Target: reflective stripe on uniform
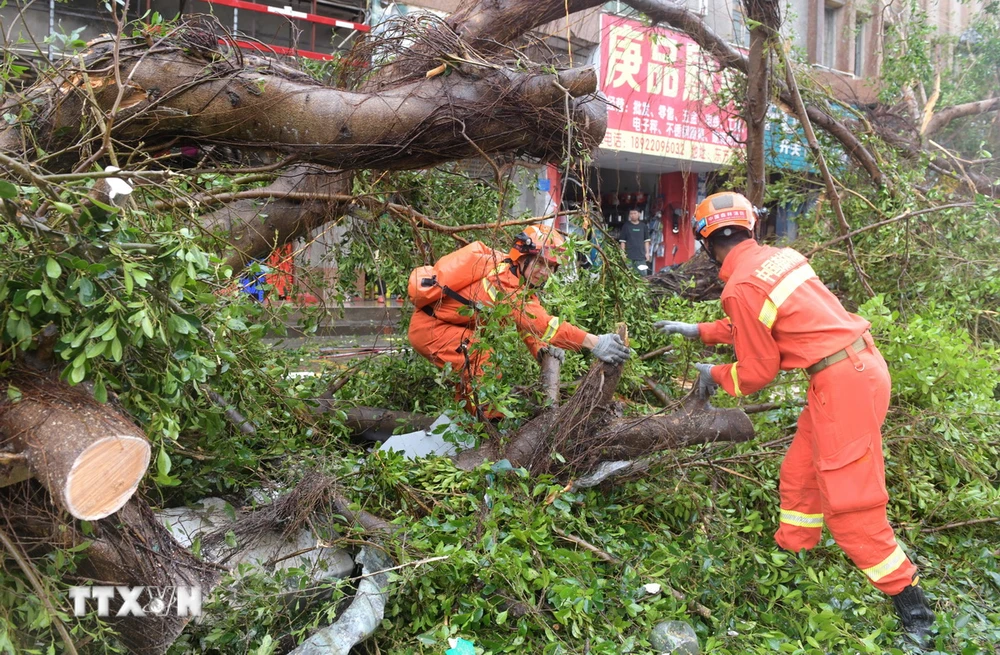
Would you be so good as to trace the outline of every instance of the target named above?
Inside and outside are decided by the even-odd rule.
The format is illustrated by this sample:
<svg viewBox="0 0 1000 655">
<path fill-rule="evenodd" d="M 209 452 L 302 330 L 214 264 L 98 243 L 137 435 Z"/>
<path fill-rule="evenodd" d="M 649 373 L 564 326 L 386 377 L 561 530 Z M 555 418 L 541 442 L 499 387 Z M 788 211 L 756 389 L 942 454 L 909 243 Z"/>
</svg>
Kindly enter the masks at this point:
<svg viewBox="0 0 1000 655">
<path fill-rule="evenodd" d="M 776 307 L 780 307 L 794 290 L 807 280 L 817 276 L 809 264 L 805 264 L 791 272 L 780 281 L 772 290 L 768 295 Z"/>
<path fill-rule="evenodd" d="M 777 307 L 769 297 L 765 301 L 758 318 L 767 328 L 771 328 L 777 316 Z"/>
<path fill-rule="evenodd" d="M 737 372 L 737 365 L 733 364 L 731 367 L 731 375 L 734 387 L 734 397 L 742 397 L 743 395 L 740 389 Z"/>
<path fill-rule="evenodd" d="M 817 276 L 810 265 L 807 263 L 795 269 L 787 275 L 770 291 L 758 317 L 763 324 L 770 329 L 776 319 L 778 309 L 796 289 L 806 281 Z"/>
<path fill-rule="evenodd" d="M 505 261 L 499 264 L 483 278 L 482 283 L 484 289 L 492 301 L 496 301 L 497 297 L 499 293 L 495 286 L 489 281 L 491 277 L 498 275 L 505 271 L 510 266 Z"/>
<path fill-rule="evenodd" d="M 558 317 L 551 317 L 547 327 L 541 339 L 543 341 L 548 341 L 554 336 L 557 331 L 559 327 L 561 322 Z"/>
<path fill-rule="evenodd" d="M 807 514 L 791 510 L 781 509 L 779 522 L 800 527 L 813 528 L 821 528 L 823 525 L 823 514 Z"/>
<path fill-rule="evenodd" d="M 890 555 L 877 565 L 868 568 L 862 569 L 863 573 L 869 577 L 873 582 L 877 582 L 895 571 L 908 560 L 905 553 L 898 544 L 895 549 Z"/>
<path fill-rule="evenodd" d="M 491 284 L 488 278 L 483 278 L 482 283 L 483 287 L 486 292 L 491 300 L 495 301 L 497 298 L 498 292 L 496 288 Z"/>
</svg>

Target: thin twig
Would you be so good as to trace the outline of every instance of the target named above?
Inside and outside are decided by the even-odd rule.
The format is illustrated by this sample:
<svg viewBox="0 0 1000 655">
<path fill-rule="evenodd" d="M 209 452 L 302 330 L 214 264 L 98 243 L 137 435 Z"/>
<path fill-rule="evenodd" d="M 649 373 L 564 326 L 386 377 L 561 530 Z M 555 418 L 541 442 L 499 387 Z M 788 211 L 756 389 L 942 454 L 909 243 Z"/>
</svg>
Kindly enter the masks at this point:
<svg viewBox="0 0 1000 655">
<path fill-rule="evenodd" d="M 739 407 L 744 413 L 748 414 L 759 413 L 781 408 L 792 407 L 800 407 L 806 404 L 804 401 L 796 401 L 792 402 L 786 402 L 776 403 L 778 402 L 756 404 Z"/>
<path fill-rule="evenodd" d="M 20 464 L 25 462 L 27 457 L 22 453 L 18 453 L 0 452 L 0 465 Z"/>
<path fill-rule="evenodd" d="M 698 466 L 705 466 L 713 469 L 717 469 L 743 479 L 754 483 L 760 486 L 764 486 L 762 482 L 746 475 L 726 467 L 719 465 L 711 460 L 706 462 L 692 462 L 691 465 Z"/>
<path fill-rule="evenodd" d="M 581 538 L 567 533 L 556 526 L 552 526 L 553 531 L 560 537 L 565 540 L 575 544 L 580 547 L 592 553 L 601 559 L 609 563 L 616 564 L 621 564 L 620 560 L 598 547 Z"/>
<path fill-rule="evenodd" d="M 671 399 L 661 390 L 659 389 L 656 381 L 652 378 L 644 375 L 643 380 L 649 389 L 665 407 L 672 403 Z"/>
<path fill-rule="evenodd" d="M 534 224 L 560 216 L 578 214 L 576 210 L 563 210 L 540 216 L 500 222 L 450 226 L 440 223 L 408 206 L 391 203 L 385 203 L 373 197 L 329 193 L 276 191 L 264 188 L 214 194 L 204 193 L 189 197 L 156 201 L 151 207 L 156 210 L 162 210 L 190 204 L 223 204 L 238 200 L 275 198 L 291 200 L 356 203 L 379 209 L 384 209 L 398 216 L 414 219 L 424 227 L 446 234 L 456 234 L 467 231 L 493 229 Z"/>
<path fill-rule="evenodd" d="M 25 558 L 19 546 L 13 543 L 4 531 L 0 528 L 0 541 L 24 573 L 46 609 L 53 624 L 64 641 L 65 652 L 71 655 L 78 655 L 70 635 L 53 605 L 48 593 L 37 576 L 33 567 Z"/>
<path fill-rule="evenodd" d="M 420 566 L 426 564 L 447 560 L 451 556 L 436 556 L 402 564 L 389 568 L 357 576 L 357 579 L 365 578 L 383 573 L 390 572 L 407 568 Z"/>
<path fill-rule="evenodd" d="M 666 345 L 655 349 L 639 356 L 639 361 L 645 361 L 659 356 L 670 352 L 674 350 L 674 346 L 670 345 Z"/>
<path fill-rule="evenodd" d="M 256 435 L 256 429 L 255 425 L 238 411 L 233 403 L 230 403 L 227 399 L 205 385 L 203 389 L 207 394 L 212 403 L 224 410 L 224 414 L 231 423 L 244 434 L 251 435 Z"/>
<path fill-rule="evenodd" d="M 982 524 L 1000 522 L 1000 517 L 990 517 L 988 518 L 975 519 L 951 523 L 939 526 L 928 528 L 924 528 L 920 531 L 923 533 L 932 533 L 954 528 Z"/>
<path fill-rule="evenodd" d="M 861 233 L 882 227 L 897 222 L 920 215 L 950 209 L 976 206 L 976 202 L 963 202 L 937 206 L 920 210 L 907 212 L 886 220 L 862 227 L 828 241 L 812 249 L 805 253 L 805 257 L 810 257 L 819 251 L 827 248 Z"/>
</svg>

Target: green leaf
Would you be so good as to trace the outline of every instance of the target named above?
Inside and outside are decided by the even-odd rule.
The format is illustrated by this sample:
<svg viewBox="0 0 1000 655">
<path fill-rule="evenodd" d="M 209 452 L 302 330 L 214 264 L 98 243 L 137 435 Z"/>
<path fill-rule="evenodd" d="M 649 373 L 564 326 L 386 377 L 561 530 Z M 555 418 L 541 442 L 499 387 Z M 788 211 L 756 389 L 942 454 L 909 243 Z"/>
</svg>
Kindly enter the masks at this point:
<svg viewBox="0 0 1000 655">
<path fill-rule="evenodd" d="M 60 277 L 62 270 L 61 266 L 56 259 L 49 257 L 46 262 L 46 272 L 47 276 L 54 279 Z"/>
<path fill-rule="evenodd" d="M 156 464 L 158 476 L 165 478 L 169 476 L 170 471 L 172 467 L 172 463 L 170 458 L 165 449 L 162 446 L 157 456 Z"/>
<path fill-rule="evenodd" d="M 74 365 L 70 372 L 68 377 L 70 384 L 74 385 L 78 384 L 84 380 L 86 374 L 86 370 L 84 365 L 80 365 L 78 366 Z"/>
<path fill-rule="evenodd" d="M 99 341 L 89 344 L 86 349 L 85 354 L 87 359 L 93 359 L 103 354 L 108 344 L 106 341 Z"/>
<path fill-rule="evenodd" d="M 141 288 L 145 288 L 148 281 L 152 279 L 152 276 L 144 271 L 137 269 L 132 272 L 132 276 L 136 285 L 137 283 Z"/>
<path fill-rule="evenodd" d="M 122 358 L 123 352 L 123 348 L 121 343 L 116 336 L 111 342 L 111 355 L 112 359 L 116 362 L 120 362 Z"/>
<path fill-rule="evenodd" d="M 169 327 L 174 333 L 185 335 L 193 332 L 191 324 L 183 318 L 177 315 L 171 315 L 168 320 Z"/>
<path fill-rule="evenodd" d="M 16 186 L 9 182 L 4 180 L 0 180 L 0 199 L 10 199 L 18 197 L 18 190 Z"/>
<path fill-rule="evenodd" d="M 100 337 L 107 333 L 115 324 L 115 317 L 110 317 L 96 327 L 94 329 L 91 335 L 91 338 L 95 339 Z"/>
<path fill-rule="evenodd" d="M 172 294 L 176 294 L 183 288 L 187 281 L 187 272 L 181 269 L 176 275 L 174 275 L 170 282 L 170 289 Z M 213 297 L 209 302 L 213 302 L 215 297 Z"/>
<path fill-rule="evenodd" d="M 118 212 L 119 208 L 104 203 L 94 198 L 90 198 L 90 200 L 94 205 L 111 214 L 114 214 Z"/>
<path fill-rule="evenodd" d="M 95 383 L 93 395 L 95 399 L 100 403 L 106 403 L 108 398 L 106 386 L 103 380 L 99 380 Z"/>
<path fill-rule="evenodd" d="M 70 347 L 74 349 L 78 348 L 84 341 L 92 331 L 92 327 L 89 327 L 84 330 L 75 336 L 70 343 Z"/>
<path fill-rule="evenodd" d="M 72 205 L 62 202 L 58 202 L 54 201 L 52 204 L 54 208 L 63 214 L 68 215 L 72 215 L 74 211 Z"/>
<path fill-rule="evenodd" d="M 19 402 L 23 396 L 20 390 L 16 386 L 12 385 L 8 385 L 7 392 L 7 396 L 10 401 L 14 403 Z"/>
<path fill-rule="evenodd" d="M 154 335 L 154 329 L 151 321 L 148 316 L 143 316 L 141 323 L 141 327 L 143 332 L 148 338 L 152 338 Z"/>
<path fill-rule="evenodd" d="M 18 322 L 16 328 L 15 336 L 18 341 L 26 342 L 30 340 L 32 335 L 31 324 L 26 318 L 22 317 Z"/>
</svg>

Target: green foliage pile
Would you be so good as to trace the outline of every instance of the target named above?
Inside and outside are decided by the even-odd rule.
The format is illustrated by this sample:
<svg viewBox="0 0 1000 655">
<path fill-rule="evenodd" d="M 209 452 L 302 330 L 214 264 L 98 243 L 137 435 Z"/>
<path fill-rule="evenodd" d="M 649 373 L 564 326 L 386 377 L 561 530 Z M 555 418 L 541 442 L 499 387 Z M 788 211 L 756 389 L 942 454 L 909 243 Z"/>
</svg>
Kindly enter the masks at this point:
<svg viewBox="0 0 1000 655">
<path fill-rule="evenodd" d="M 775 547 L 778 467 L 807 385 L 801 374 L 786 374 L 751 403 L 772 399 L 789 404 L 753 417 L 759 437 L 750 444 L 708 446 L 664 454 L 646 476 L 602 489 L 570 494 L 561 479 L 533 478 L 500 462 L 463 474 L 442 458 L 411 462 L 351 445 L 337 412 L 316 418 L 309 403 L 330 380 L 290 377 L 304 353 L 283 351 L 261 341 L 268 332 L 282 333 L 285 317 L 272 306 L 257 306 L 235 291 L 234 275 L 217 255 L 218 245 L 185 209 L 152 209 L 151 201 L 233 187 L 232 177 L 178 177 L 136 192 L 137 206 L 120 209 L 83 200 L 95 178 L 79 178 L 46 188 L 0 181 L 3 223 L 0 227 L 0 373 L 8 374 L 47 325 L 57 328 L 56 360 L 68 384 L 92 384 L 96 398 L 126 410 L 154 442 L 155 461 L 142 492 L 156 506 L 178 505 L 216 494 L 239 506 L 265 480 L 294 484 L 308 467 L 324 470 L 364 509 L 399 523 L 402 536 L 385 545 L 398 562 L 383 628 L 361 652 L 441 654 L 451 637 L 465 636 L 484 653 L 651 653 L 647 636 L 658 621 L 677 618 L 693 623 L 705 653 L 899 653 L 907 650 L 891 607 L 827 537 L 811 554 L 786 554 Z M 919 564 L 939 618 L 938 653 L 990 653 L 1000 641 L 1000 527 L 984 520 L 1000 516 L 1000 413 L 994 391 L 1000 379 L 996 204 L 983 200 L 917 217 L 857 236 L 856 250 L 878 296 L 867 299 L 840 244 L 818 252 L 813 266 L 849 306 L 868 318 L 894 378 L 892 411 L 884 429 L 892 521 L 905 548 Z M 308 611 L 275 603 L 307 583 L 301 571 L 270 575 L 241 571 L 225 582 L 199 625 L 191 625 L 171 653 L 270 654 L 332 618 L 347 590 L 336 584 Z M 668 299 L 656 308 L 613 246 L 597 268 L 575 267 L 542 292 L 551 312 L 598 334 L 627 322 L 633 348 L 642 354 L 669 342 L 650 327 L 657 318 L 698 321 L 721 317 L 719 305 Z M 511 193 L 448 169 L 359 178 L 354 192 L 404 203 L 450 226 L 495 222 L 513 202 Z M 454 239 L 371 212 L 355 217 L 336 259 L 343 270 L 366 270 L 400 294 L 409 269 L 454 248 Z M 338 392 L 338 401 L 433 413 L 452 410 L 463 429 L 478 435 L 453 398 L 450 378 L 413 353 L 369 360 Z M 500 310 L 488 317 L 482 341 L 496 352 L 480 394 L 509 414 L 504 430 L 514 430 L 533 410 L 537 369 Z M 0 570 L 0 653 L 59 653 L 63 646 L 38 592 L 8 559 Z M 652 377 L 672 400 L 687 393 L 696 361 L 728 361 L 733 353 L 678 339 L 668 356 L 629 363 L 618 391 L 629 414 L 663 411 L 643 380 Z M 911 198 L 872 190 L 846 170 L 845 212 L 852 229 L 953 199 L 946 183 Z M 108 631 L 97 619 L 68 617 L 65 591 L 80 553 L 55 550 L 33 559 L 71 634 L 85 652 L 112 652 Z M 800 221 L 800 249 L 827 242 L 839 233 L 825 206 Z M 257 425 L 257 435 L 243 435 L 207 396 L 214 389 Z M 885 152 L 884 162 L 897 188 L 917 186 L 921 173 Z M 771 199 L 792 202 L 811 192 L 810 182 L 790 178 L 770 187 Z M 462 234 L 505 249 L 517 227 Z M 590 365 L 589 355 L 569 354 L 562 379 L 573 380 Z M 581 538 L 615 559 L 611 562 L 565 537 Z M 29 219 L 45 204 L 50 208 L 44 227 Z M 571 247 L 589 253 L 592 244 L 578 239 Z M 345 275 L 338 290 L 347 297 L 351 281 Z M 711 619 L 694 612 L 696 604 L 710 609 Z M 8 385 L 7 399 L 17 401 L 19 390 Z"/>
</svg>

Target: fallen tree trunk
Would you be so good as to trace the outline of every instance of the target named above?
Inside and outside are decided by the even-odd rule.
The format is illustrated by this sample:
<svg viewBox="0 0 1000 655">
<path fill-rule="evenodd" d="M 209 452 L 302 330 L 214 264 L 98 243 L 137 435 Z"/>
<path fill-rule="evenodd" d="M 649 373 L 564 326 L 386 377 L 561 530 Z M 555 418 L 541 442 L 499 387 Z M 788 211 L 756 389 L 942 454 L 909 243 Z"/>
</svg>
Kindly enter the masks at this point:
<svg viewBox="0 0 1000 655">
<path fill-rule="evenodd" d="M 17 469 L 11 466 L 5 480 L 0 469 L 0 485 L 24 480 L 26 470 L 41 482 L 58 505 L 76 518 L 83 520 L 101 519 L 119 510 L 134 493 L 149 464 L 150 446 L 144 434 L 135 425 L 109 406 L 99 404 L 86 392 L 39 373 L 24 372 L 8 375 L 0 395 L 6 399 L 0 406 L 0 451 L 16 454 Z"/>
<path fill-rule="evenodd" d="M 345 415 L 343 421 L 344 425 L 350 428 L 354 436 L 365 438 L 369 437 L 374 438 L 384 436 L 389 436 L 398 431 L 410 432 L 428 429 L 434 421 L 434 417 L 410 412 L 389 410 L 381 408 L 359 406 L 342 409 Z M 319 413 L 329 411 L 337 406 L 335 402 L 331 400 L 320 401 L 315 411 Z"/>
<path fill-rule="evenodd" d="M 66 151 L 59 162 L 45 162 L 51 169 L 74 165 L 81 136 L 86 132 L 91 102 L 108 114 L 112 137 L 121 142 L 156 147 L 185 134 L 203 143 L 239 144 L 244 150 L 297 156 L 301 161 L 345 169 L 416 169 L 490 152 L 516 152 L 554 161 L 564 157 L 565 140 L 562 129 L 567 119 L 578 122 L 574 133 L 589 146 L 601 142 L 606 124 L 605 106 L 591 97 L 598 85 L 593 67 L 554 72 L 507 70 L 469 54 L 465 59 L 448 51 L 452 44 L 429 43 L 435 66 L 443 60 L 450 75 L 432 75 L 370 93 L 328 87 L 268 60 L 242 55 L 234 44 L 217 44 L 224 31 L 213 19 L 196 16 L 149 46 L 144 37 L 95 40 L 72 66 L 59 72 L 56 83 L 45 82 L 28 91 L 23 98 L 8 97 L 5 110 L 25 102 L 38 108 L 30 124 L 17 124 L 0 129 L 0 151 L 16 154 L 32 151 L 32 141 L 49 152 Z M 410 37 L 419 41 L 425 36 L 415 24 Z M 567 101 L 572 116 L 564 115 Z"/>
<path fill-rule="evenodd" d="M 619 405 L 613 402 L 613 396 L 622 373 L 622 367 L 596 361 L 582 382 L 576 393 L 560 407 L 546 410 L 523 426 L 504 447 L 496 438 L 477 448 L 460 453 L 453 458 L 460 469 L 470 470 L 484 462 L 506 459 L 515 467 L 524 467 L 534 474 L 550 473 L 571 478 L 597 471 L 606 462 L 644 458 L 661 451 L 717 441 L 742 442 L 753 438 L 754 432 L 750 419 L 740 409 L 718 409 L 689 393 L 673 414 L 622 419 Z M 618 333 L 625 338 L 623 327 Z"/>
</svg>

